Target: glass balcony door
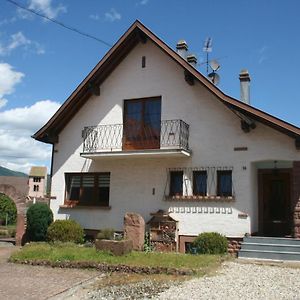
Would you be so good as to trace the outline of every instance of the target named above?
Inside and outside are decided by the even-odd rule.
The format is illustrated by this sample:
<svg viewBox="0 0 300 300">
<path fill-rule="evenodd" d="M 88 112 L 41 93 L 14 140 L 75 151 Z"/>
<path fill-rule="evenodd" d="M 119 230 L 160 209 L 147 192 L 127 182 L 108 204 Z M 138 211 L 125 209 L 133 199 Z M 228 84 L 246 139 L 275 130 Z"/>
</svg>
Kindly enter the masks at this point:
<svg viewBox="0 0 300 300">
<path fill-rule="evenodd" d="M 160 147 L 161 116 L 161 98 L 146 98 L 147 99 L 124 100 L 124 119 L 123 142 L 123 150 L 148 149 L 159 149 Z"/>
</svg>

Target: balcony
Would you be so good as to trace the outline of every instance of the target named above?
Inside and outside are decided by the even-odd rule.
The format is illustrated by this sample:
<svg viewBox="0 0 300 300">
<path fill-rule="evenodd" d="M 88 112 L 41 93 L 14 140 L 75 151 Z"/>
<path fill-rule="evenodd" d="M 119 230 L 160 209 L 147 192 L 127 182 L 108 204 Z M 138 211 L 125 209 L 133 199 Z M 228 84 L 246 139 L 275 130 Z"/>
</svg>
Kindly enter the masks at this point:
<svg viewBox="0 0 300 300">
<path fill-rule="evenodd" d="M 159 156 L 163 157 L 168 156 L 190 156 L 191 152 L 189 149 L 189 125 L 181 120 L 165 120 L 157 124 L 149 124 L 134 122 L 128 122 L 124 124 L 102 125 L 85 127 L 82 133 L 83 139 L 83 151 L 81 154 L 82 157 L 96 159 L 94 158 L 132 156 L 130 157 L 144 156 L 148 157 Z"/>
</svg>

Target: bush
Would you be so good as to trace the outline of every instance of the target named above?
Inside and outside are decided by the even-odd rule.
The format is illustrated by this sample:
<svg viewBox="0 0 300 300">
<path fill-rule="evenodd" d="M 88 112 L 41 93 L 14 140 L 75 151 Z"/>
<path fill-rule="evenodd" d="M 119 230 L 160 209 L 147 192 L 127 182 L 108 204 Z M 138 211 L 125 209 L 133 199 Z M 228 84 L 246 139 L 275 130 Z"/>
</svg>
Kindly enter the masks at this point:
<svg viewBox="0 0 300 300">
<path fill-rule="evenodd" d="M 84 239 L 84 233 L 83 229 L 80 224 L 73 220 L 57 220 L 49 226 L 47 233 L 47 237 L 48 241 L 53 242 L 66 242 L 83 243 Z"/>
<path fill-rule="evenodd" d="M 7 224 L 15 224 L 16 222 L 17 214 L 17 210 L 15 204 L 9 197 L 4 194 L 0 194 L 0 219 L 1 219 L 5 222 L 7 216 Z"/>
<path fill-rule="evenodd" d="M 114 231 L 115 233 L 114 229 L 109 228 L 105 228 L 99 232 L 96 237 L 96 239 L 100 239 L 101 241 L 101 239 L 112 240 L 114 239 Z"/>
<path fill-rule="evenodd" d="M 192 245 L 192 247 L 196 247 L 198 255 L 199 254 L 225 254 L 227 251 L 228 243 L 226 237 L 218 233 L 214 232 L 206 232 L 198 235 L 198 236 L 194 241 Z"/>
<path fill-rule="evenodd" d="M 37 203 L 32 205 L 31 205 L 27 211 L 27 226 L 26 230 L 27 238 L 31 241 L 45 241 L 48 227 L 53 221 L 53 215 L 51 210 L 48 206 L 47 204 L 41 203 Z"/>
</svg>

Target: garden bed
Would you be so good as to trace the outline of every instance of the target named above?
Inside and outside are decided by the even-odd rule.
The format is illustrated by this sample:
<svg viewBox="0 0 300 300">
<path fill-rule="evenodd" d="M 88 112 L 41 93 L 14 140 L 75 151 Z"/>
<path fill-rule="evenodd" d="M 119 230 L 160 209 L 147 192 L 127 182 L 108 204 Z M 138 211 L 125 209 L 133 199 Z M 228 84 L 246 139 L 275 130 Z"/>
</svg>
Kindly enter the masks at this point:
<svg viewBox="0 0 300 300">
<path fill-rule="evenodd" d="M 106 272 L 119 272 L 145 274 L 167 274 L 190 275 L 204 275 L 216 269 L 220 266 L 221 262 L 225 260 L 227 256 L 209 255 L 194 255 L 173 253 L 139 252 L 135 252 L 122 256 L 115 256 L 110 253 L 98 251 L 93 247 L 85 247 L 72 244 L 58 244 L 36 243 L 32 243 L 25 246 L 19 251 L 11 256 L 10 260 L 11 262 L 35 265 L 42 265 L 54 267 L 69 268 L 91 268 Z"/>
</svg>

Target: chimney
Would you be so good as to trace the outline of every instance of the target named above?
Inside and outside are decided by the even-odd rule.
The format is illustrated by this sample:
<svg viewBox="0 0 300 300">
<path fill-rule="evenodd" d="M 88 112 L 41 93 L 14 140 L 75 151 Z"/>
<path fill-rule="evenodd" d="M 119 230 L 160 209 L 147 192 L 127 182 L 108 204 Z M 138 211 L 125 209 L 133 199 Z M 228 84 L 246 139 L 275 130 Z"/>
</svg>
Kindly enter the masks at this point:
<svg viewBox="0 0 300 300">
<path fill-rule="evenodd" d="M 239 76 L 240 82 L 240 100 L 245 103 L 249 105 L 250 105 L 250 80 L 251 82 L 250 76 L 248 70 L 244 69 L 240 72 Z"/>
<path fill-rule="evenodd" d="M 195 54 L 191 54 L 187 56 L 187 60 L 195 69 L 197 65 L 197 58 Z"/>
<path fill-rule="evenodd" d="M 182 40 L 178 41 L 178 42 L 176 46 L 177 52 L 182 58 L 186 59 L 187 55 L 187 52 L 188 48 L 187 44 L 185 40 Z"/>
</svg>

